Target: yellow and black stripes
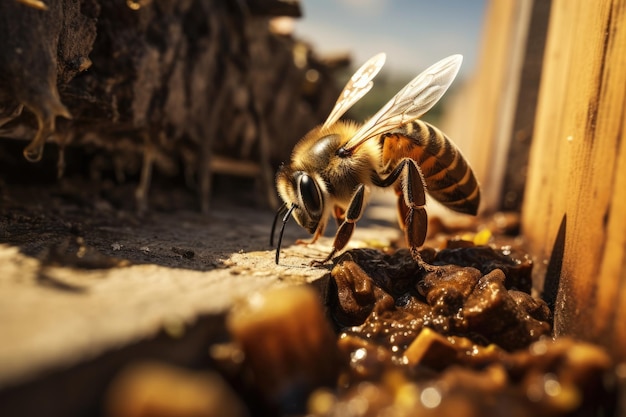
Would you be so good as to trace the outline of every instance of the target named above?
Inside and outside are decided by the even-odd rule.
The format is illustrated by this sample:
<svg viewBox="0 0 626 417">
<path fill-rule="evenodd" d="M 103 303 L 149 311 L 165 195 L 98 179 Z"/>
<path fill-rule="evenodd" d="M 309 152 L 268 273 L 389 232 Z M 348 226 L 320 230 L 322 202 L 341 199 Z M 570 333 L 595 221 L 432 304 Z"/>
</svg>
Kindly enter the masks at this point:
<svg viewBox="0 0 626 417">
<path fill-rule="evenodd" d="M 387 134 L 381 136 L 382 158 L 382 168 L 389 173 L 403 158 L 411 158 L 417 162 L 422 172 L 428 193 L 434 198 L 449 208 L 456 211 L 469 214 L 476 214 L 480 199 L 479 186 L 471 169 L 456 146 L 440 130 L 425 122 L 416 120 L 401 127 Z"/>
</svg>

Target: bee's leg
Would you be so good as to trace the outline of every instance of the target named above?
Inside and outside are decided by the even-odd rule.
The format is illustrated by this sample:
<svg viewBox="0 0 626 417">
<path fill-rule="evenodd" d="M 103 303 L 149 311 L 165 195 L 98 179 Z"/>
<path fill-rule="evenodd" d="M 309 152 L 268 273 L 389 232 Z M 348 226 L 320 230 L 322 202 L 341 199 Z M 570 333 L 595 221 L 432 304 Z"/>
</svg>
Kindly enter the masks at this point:
<svg viewBox="0 0 626 417">
<path fill-rule="evenodd" d="M 422 260 L 418 250 L 423 244 L 426 238 L 427 226 L 427 213 L 425 209 L 426 198 L 425 197 L 425 185 L 422 173 L 416 162 L 408 158 L 401 161 L 386 178 L 380 178 L 377 174 L 372 177 L 373 183 L 378 186 L 385 187 L 391 186 L 401 177 L 401 182 L 396 189 L 398 196 L 398 205 L 399 223 L 405 233 L 406 242 L 409 247 L 412 256 L 424 269 L 431 270 L 433 267 Z"/>
<path fill-rule="evenodd" d="M 337 223 L 337 227 L 341 225 L 345 219 L 345 210 L 339 206 L 335 205 L 333 209 L 333 215 Z"/>
<path fill-rule="evenodd" d="M 409 209 L 405 202 L 404 195 L 401 182 L 398 182 L 395 187 L 395 192 L 397 199 L 397 213 L 398 223 L 402 231 L 406 231 L 406 217 L 407 219 Z"/>
<path fill-rule="evenodd" d="M 299 245 L 309 245 L 315 243 L 323 233 L 325 229 L 325 222 L 324 224 L 320 223 L 313 236 L 310 240 L 302 239 L 297 239 L 295 243 Z"/>
<path fill-rule="evenodd" d="M 412 256 L 424 269 L 431 270 L 432 266 L 424 262 L 421 257 L 418 250 L 423 244 L 426 238 L 428 222 L 427 213 L 425 207 L 426 202 L 425 191 L 425 183 L 420 169 L 414 161 L 408 160 L 405 167 L 405 172 L 402 179 L 402 191 L 403 199 L 399 198 L 398 205 L 399 213 L 404 217 L 404 228 L 407 245 L 408 245 Z"/>
<path fill-rule="evenodd" d="M 344 220 L 340 225 L 336 233 L 332 250 L 326 258 L 320 261 L 314 261 L 310 264 L 315 266 L 324 264 L 330 260 L 336 253 L 344 248 L 349 241 L 351 237 L 356 223 L 360 218 L 362 214 L 365 200 L 365 186 L 360 184 L 353 195 L 348 207 L 344 213 Z"/>
<path fill-rule="evenodd" d="M 322 234 L 325 229 L 325 222 L 323 227 L 318 227 L 312 239 L 311 240 L 297 239 L 296 244 L 306 245 L 315 243 L 319 238 Z M 336 204 L 333 209 L 333 216 L 336 220 L 337 226 L 341 226 L 345 219 L 345 210 L 338 206 Z"/>
</svg>

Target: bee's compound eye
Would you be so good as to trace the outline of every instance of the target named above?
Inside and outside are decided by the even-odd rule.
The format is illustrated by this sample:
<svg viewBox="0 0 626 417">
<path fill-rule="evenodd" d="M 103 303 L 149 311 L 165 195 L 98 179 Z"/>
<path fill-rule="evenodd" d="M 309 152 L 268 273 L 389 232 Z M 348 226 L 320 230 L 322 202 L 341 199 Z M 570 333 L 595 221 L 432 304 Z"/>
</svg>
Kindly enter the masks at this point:
<svg viewBox="0 0 626 417">
<path fill-rule="evenodd" d="M 322 200 L 320 191 L 314 179 L 306 174 L 301 174 L 298 180 L 298 190 L 306 210 L 311 214 L 320 214 L 322 209 Z"/>
</svg>

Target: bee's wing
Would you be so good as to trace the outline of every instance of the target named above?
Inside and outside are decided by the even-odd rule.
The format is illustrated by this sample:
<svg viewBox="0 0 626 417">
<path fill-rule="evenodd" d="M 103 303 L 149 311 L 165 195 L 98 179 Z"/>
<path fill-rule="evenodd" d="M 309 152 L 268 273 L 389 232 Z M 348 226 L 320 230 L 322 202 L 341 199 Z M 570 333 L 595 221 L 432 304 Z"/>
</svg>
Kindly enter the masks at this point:
<svg viewBox="0 0 626 417">
<path fill-rule="evenodd" d="M 352 138 L 342 147 L 348 151 L 352 151 L 366 140 L 415 120 L 425 113 L 436 104 L 446 91 L 456 76 L 463 60 L 461 55 L 452 55 L 436 63 L 418 75 L 401 90 L 371 118 L 361 126 Z"/>
<path fill-rule="evenodd" d="M 383 53 L 379 53 L 368 60 L 365 64 L 360 67 L 350 79 L 342 91 L 332 111 L 323 125 L 323 127 L 328 127 L 333 124 L 351 107 L 371 89 L 373 85 L 372 79 L 375 77 L 385 63 L 386 55 Z"/>
</svg>

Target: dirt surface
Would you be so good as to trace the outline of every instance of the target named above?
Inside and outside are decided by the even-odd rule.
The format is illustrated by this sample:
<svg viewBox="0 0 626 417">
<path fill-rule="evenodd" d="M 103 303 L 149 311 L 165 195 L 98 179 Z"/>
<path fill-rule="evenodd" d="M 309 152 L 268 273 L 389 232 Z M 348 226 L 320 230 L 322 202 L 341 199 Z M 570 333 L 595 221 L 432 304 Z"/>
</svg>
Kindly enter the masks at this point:
<svg viewBox="0 0 626 417">
<path fill-rule="evenodd" d="M 306 238 L 306 233 L 293 222 L 287 225 L 280 265 L 274 265 L 274 251 L 269 246 L 269 235 L 274 213 L 271 209 L 258 207 L 249 184 L 234 182 L 216 183 L 216 195 L 209 215 L 200 214 L 195 194 L 175 184 L 153 185 L 150 195 L 150 211 L 140 216 L 134 211 L 134 183 L 120 184 L 105 180 L 51 179 L 35 184 L 19 184 L 19 178 L 5 179 L 0 185 L 0 320 L 4 341 L 0 346 L 0 388 L 22 383 L 43 374 L 80 363 L 107 352 L 153 336 L 163 330 L 175 334 L 182 331 L 198 317 L 223 312 L 238 298 L 260 288 L 309 282 L 322 277 L 329 269 L 307 267 L 310 260 L 323 258 L 329 252 L 332 236 L 308 247 L 293 244 L 297 238 Z M 361 222 L 350 247 L 385 244 L 399 236 L 393 207 L 372 203 L 368 209 L 369 218 Z"/>
</svg>

